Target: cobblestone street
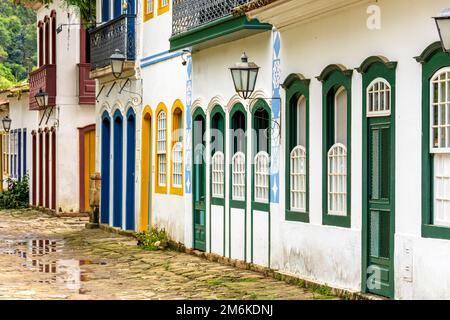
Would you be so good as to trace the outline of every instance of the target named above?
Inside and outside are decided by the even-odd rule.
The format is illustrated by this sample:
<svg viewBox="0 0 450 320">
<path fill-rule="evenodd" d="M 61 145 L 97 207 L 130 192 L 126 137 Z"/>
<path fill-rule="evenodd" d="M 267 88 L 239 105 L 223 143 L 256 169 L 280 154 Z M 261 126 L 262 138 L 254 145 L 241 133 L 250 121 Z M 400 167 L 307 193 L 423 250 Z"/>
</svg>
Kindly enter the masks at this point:
<svg viewBox="0 0 450 320">
<path fill-rule="evenodd" d="M 98 230 L 88 230 L 84 228 L 87 218 L 57 218 L 31 210 L 21 211 L 0 211 L 0 299 L 318 299 L 329 298 L 302 288 L 269 278 L 257 273 L 218 264 L 187 254 L 170 251 L 161 251 L 155 252 L 145 251 L 136 246 L 134 239 Z"/>
</svg>

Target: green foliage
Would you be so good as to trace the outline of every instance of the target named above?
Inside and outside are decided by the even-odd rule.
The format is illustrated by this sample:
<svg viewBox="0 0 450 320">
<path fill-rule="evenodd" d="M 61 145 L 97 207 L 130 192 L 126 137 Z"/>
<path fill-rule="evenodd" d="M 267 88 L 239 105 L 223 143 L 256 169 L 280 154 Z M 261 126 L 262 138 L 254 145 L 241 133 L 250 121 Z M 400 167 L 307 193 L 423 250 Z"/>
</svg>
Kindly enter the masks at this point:
<svg viewBox="0 0 450 320">
<path fill-rule="evenodd" d="M 82 22 L 90 26 L 90 25 L 94 25 L 95 27 L 96 17 L 96 1 L 92 0 L 62 0 L 63 3 L 67 6 L 75 6 L 79 8 L 80 16 Z"/>
<path fill-rule="evenodd" d="M 28 73 L 36 64 L 36 39 L 37 37 L 35 12 L 31 9 L 15 4 L 10 0 L 0 0 L 0 90 L 5 89 L 27 78 Z"/>
<path fill-rule="evenodd" d="M 8 189 L 1 193 L 0 194 L 0 209 L 18 209 L 27 208 L 29 205 L 29 181 L 28 176 L 24 176 L 21 180 L 14 180 L 10 178 L 7 179 Z"/>
<path fill-rule="evenodd" d="M 168 246 L 169 238 L 166 231 L 163 229 L 154 228 L 150 232 L 144 231 L 146 232 L 137 233 L 135 236 L 138 241 L 139 246 L 146 250 L 155 251 L 163 249 Z"/>
</svg>

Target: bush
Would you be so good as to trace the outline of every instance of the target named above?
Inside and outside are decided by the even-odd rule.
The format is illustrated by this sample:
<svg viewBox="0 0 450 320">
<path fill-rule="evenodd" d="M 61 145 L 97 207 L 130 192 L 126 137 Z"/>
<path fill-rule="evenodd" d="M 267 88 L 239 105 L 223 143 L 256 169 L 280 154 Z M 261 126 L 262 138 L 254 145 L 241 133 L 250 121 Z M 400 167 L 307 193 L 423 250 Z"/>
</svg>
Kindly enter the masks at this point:
<svg viewBox="0 0 450 320">
<path fill-rule="evenodd" d="M 138 246 L 139 246 L 146 250 L 154 251 L 166 249 L 168 245 L 169 237 L 164 229 L 153 228 L 150 232 L 146 231 L 145 232 L 137 233 L 135 236 L 138 241 Z"/>
<path fill-rule="evenodd" d="M 8 188 L 4 192 L 0 193 L 0 209 L 14 209 L 29 208 L 29 185 L 28 180 L 29 182 L 28 176 L 24 176 L 21 180 L 14 180 L 10 178 L 7 179 Z"/>
</svg>

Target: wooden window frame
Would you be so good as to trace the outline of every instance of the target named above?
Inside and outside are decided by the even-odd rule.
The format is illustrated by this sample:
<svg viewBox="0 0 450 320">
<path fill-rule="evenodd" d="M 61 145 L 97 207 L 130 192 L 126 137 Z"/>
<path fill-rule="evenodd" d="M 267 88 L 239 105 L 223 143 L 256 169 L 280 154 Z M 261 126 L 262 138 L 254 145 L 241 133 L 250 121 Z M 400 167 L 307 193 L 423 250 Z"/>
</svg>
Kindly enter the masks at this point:
<svg viewBox="0 0 450 320">
<path fill-rule="evenodd" d="M 143 14 L 144 22 L 145 22 L 153 18 L 154 18 L 155 9 L 155 5 L 154 1 L 156 0 L 144 0 L 144 7 Z M 152 4 L 152 11 L 150 12 L 148 12 L 148 2 L 151 2 Z"/>
<path fill-rule="evenodd" d="M 155 182 L 155 193 L 160 194 L 167 194 L 168 186 L 168 169 L 169 165 L 168 156 L 168 113 L 167 108 L 164 103 L 160 103 L 157 107 L 155 121 L 156 119 L 155 142 L 156 167 Z M 158 136 L 159 126 L 158 119 L 161 112 L 165 112 L 166 116 L 166 123 L 165 132 L 166 140 L 165 138 L 166 146 L 165 150 L 166 160 L 166 171 L 165 173 L 166 177 L 166 181 L 165 185 L 160 185 L 159 179 L 160 173 L 159 163 L 158 144 Z"/>
<path fill-rule="evenodd" d="M 341 65 L 334 64 L 326 67 L 317 79 L 322 82 L 322 128 L 323 132 L 322 157 L 322 223 L 323 225 L 347 228 L 351 228 L 351 143 L 352 87 L 352 80 L 353 70 L 350 70 Z M 347 214 L 344 216 L 337 216 L 328 214 L 328 158 L 327 156 L 330 149 L 335 143 L 330 144 L 334 133 L 334 113 L 329 110 L 334 110 L 335 104 L 335 95 L 342 86 L 347 91 L 347 141 L 346 145 L 347 151 L 347 195 L 346 204 Z"/>
<path fill-rule="evenodd" d="M 439 70 L 450 67 L 450 61 L 447 54 L 442 49 L 441 42 L 435 42 L 426 48 L 421 55 L 415 58 L 418 62 L 422 64 L 422 238 L 445 239 L 450 241 L 450 228 L 441 226 L 434 225 L 433 220 L 433 204 L 434 200 L 433 189 L 433 157 L 431 152 L 430 125 L 431 127 L 430 110 L 431 92 L 430 88 L 431 80 Z"/>
<path fill-rule="evenodd" d="M 167 0 L 167 5 L 163 6 L 163 0 L 158 0 L 158 7 L 157 14 L 160 15 L 161 15 L 169 11 L 170 9 L 170 0 Z"/>
<path fill-rule="evenodd" d="M 286 136 L 286 146 L 289 150 L 286 151 L 285 164 L 286 171 L 285 176 L 285 185 L 286 191 L 285 195 L 286 199 L 285 206 L 285 220 L 290 221 L 308 223 L 310 222 L 309 213 L 309 140 L 309 124 L 310 86 L 310 80 L 299 74 L 292 74 L 287 77 L 282 86 L 286 91 L 286 114 L 285 118 Z M 306 141 L 305 145 L 306 157 L 306 207 L 304 212 L 295 211 L 291 209 L 291 187 L 290 183 L 291 161 L 291 153 L 295 148 L 293 140 L 297 133 L 291 116 L 292 114 L 292 109 L 297 107 L 298 100 L 302 98 L 304 97 L 306 104 L 306 131 Z"/>
<path fill-rule="evenodd" d="M 184 117 L 185 115 L 184 110 L 184 106 L 180 100 L 176 100 L 172 108 L 171 113 L 171 121 L 172 125 L 170 153 L 170 194 L 182 196 L 184 193 L 184 130 Z M 177 143 L 181 143 L 181 155 L 182 153 L 181 162 L 181 186 L 174 185 L 173 172 L 174 165 L 173 158 L 173 151 L 174 147 Z M 174 122 L 177 111 L 180 113 L 179 118 L 179 123 Z M 176 139 L 175 134 L 178 134 L 180 137 L 179 141 Z"/>
<path fill-rule="evenodd" d="M 222 106 L 216 105 L 212 110 L 210 114 L 210 128 L 216 130 L 220 131 L 223 139 L 221 147 L 214 150 L 213 151 L 211 147 L 211 181 L 210 185 L 211 195 L 211 204 L 221 206 L 225 206 L 225 198 L 227 185 L 226 176 L 227 172 L 226 149 L 226 116 Z M 223 196 L 218 197 L 217 195 L 213 193 L 213 179 L 212 175 L 213 171 L 213 159 L 215 155 L 219 152 L 223 154 L 223 179 L 224 177 L 223 186 Z M 213 128 L 213 120 L 216 116 L 220 116 L 223 122 L 223 128 Z M 212 135 L 210 130 L 210 146 L 213 142 L 211 141 Z"/>
</svg>

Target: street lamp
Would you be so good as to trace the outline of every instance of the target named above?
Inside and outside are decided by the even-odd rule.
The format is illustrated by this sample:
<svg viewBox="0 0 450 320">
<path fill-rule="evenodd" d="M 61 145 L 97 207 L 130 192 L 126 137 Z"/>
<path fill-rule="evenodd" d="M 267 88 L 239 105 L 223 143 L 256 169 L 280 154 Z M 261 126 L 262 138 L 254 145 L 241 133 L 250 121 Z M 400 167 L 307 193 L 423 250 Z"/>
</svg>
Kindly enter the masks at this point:
<svg viewBox="0 0 450 320">
<path fill-rule="evenodd" d="M 119 49 L 116 49 L 114 53 L 111 55 L 110 59 L 110 63 L 114 77 L 118 79 L 122 75 L 123 71 L 124 63 L 126 59 L 126 57 L 121 53 Z"/>
<path fill-rule="evenodd" d="M 241 62 L 236 63 L 235 66 L 231 67 L 230 69 L 235 89 L 239 96 L 246 100 L 251 96 L 255 89 L 256 82 L 258 74 L 260 68 L 256 64 L 252 62 L 248 62 L 248 57 L 244 52 L 241 57 Z"/>
<path fill-rule="evenodd" d="M 38 93 L 34 96 L 36 101 L 39 108 L 40 109 L 45 109 L 48 105 L 48 94 L 47 92 L 43 92 L 42 88 L 41 88 Z"/>
<path fill-rule="evenodd" d="M 438 30 L 442 45 L 444 51 L 448 53 L 450 53 L 450 8 L 447 8 L 442 11 L 440 15 L 434 18 L 436 22 L 436 25 Z"/>
<path fill-rule="evenodd" d="M 7 116 L 3 118 L 2 122 L 4 131 L 7 133 L 10 131 L 11 125 L 12 120 L 10 119 L 8 115 Z"/>
</svg>

